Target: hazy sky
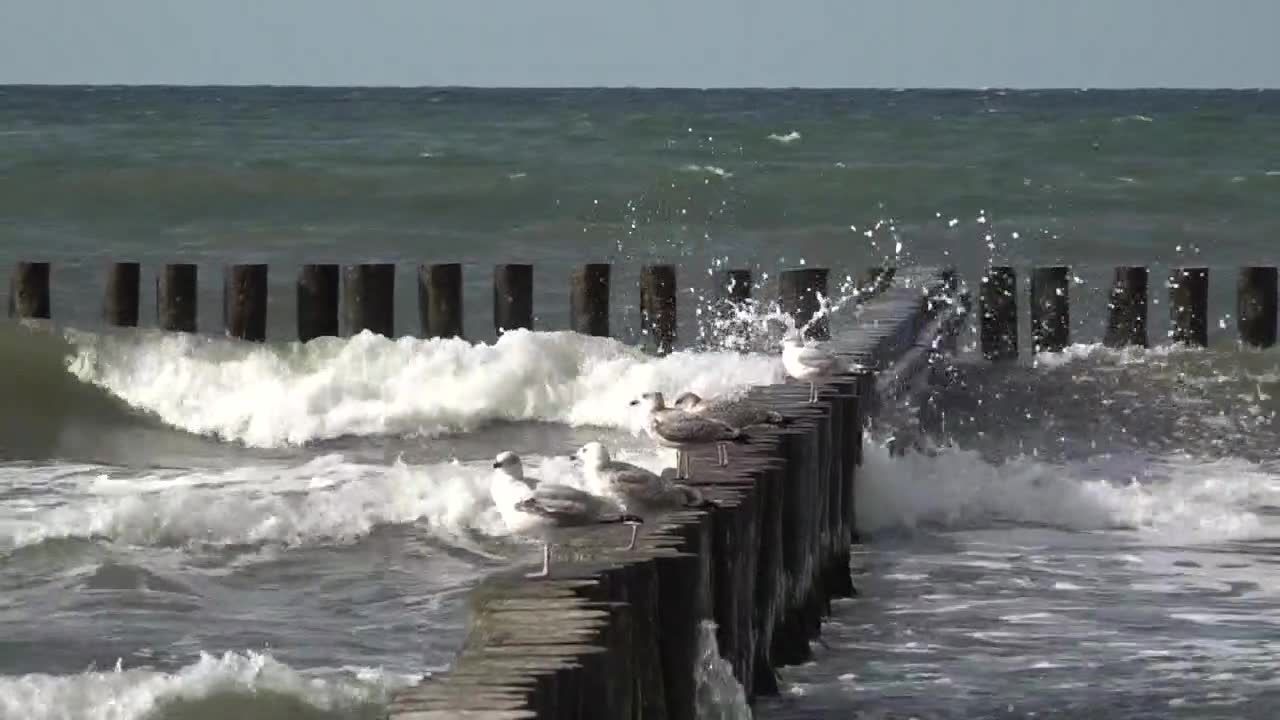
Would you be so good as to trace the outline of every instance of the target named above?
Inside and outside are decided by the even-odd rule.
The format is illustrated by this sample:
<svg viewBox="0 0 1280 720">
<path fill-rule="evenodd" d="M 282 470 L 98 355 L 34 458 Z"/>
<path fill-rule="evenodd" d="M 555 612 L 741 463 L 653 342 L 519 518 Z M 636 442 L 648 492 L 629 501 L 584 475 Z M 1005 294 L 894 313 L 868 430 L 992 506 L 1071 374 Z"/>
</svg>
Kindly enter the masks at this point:
<svg viewBox="0 0 1280 720">
<path fill-rule="evenodd" d="M 121 83 L 366 85 L 542 85 L 917 87 L 1147 87 L 1280 87 L 1280 0 L 453 0 L 0 0 L 0 83 Z"/>
</svg>

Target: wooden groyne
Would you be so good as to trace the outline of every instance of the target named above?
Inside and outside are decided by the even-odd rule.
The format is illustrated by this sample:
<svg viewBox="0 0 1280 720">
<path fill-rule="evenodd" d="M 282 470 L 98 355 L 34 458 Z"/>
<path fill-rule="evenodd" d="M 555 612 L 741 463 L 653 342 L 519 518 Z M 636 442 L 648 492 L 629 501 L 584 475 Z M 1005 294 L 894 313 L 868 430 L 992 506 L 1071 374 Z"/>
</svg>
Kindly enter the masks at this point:
<svg viewBox="0 0 1280 720">
<path fill-rule="evenodd" d="M 649 517 L 635 550 L 624 551 L 626 529 L 587 529 L 564 539 L 549 579 L 527 580 L 522 567 L 488 577 L 470 595 L 470 633 L 450 669 L 396 695 L 388 713 L 396 720 L 556 718 L 643 718 L 647 720 L 685 720 L 695 717 L 695 673 L 701 622 L 714 621 L 718 648 L 749 697 L 777 692 L 776 667 L 805 662 L 832 600 L 854 594 L 849 557 L 855 539 L 855 495 L 863 426 L 884 399 L 904 390 L 926 371 L 964 321 L 967 306 L 949 272 L 880 273 L 873 297 L 859 304 L 852 329 L 838 333 L 829 345 L 859 369 L 822 383 L 818 403 L 808 404 L 808 384 L 779 384 L 752 388 L 748 395 L 793 419 L 788 426 L 753 429 L 750 445 L 732 447 L 729 466 L 719 468 L 713 448 L 691 454 L 691 481 L 717 503 L 715 508 Z M 826 273 L 807 271 L 789 277 L 781 286 L 802 296 L 818 292 Z M 800 322 L 817 307 L 807 299 L 792 305 Z"/>
<path fill-rule="evenodd" d="M 1009 266 L 989 267 L 981 280 L 979 332 L 983 355 L 990 360 L 1006 360 L 1018 357 L 1018 287 L 1016 270 Z M 1060 352 L 1070 344 L 1070 269 L 1065 266 L 1032 267 L 1030 274 L 1031 351 L 1036 352 Z M 1262 348 L 1274 347 L 1277 337 L 1277 268 L 1273 266 L 1248 266 L 1239 268 L 1235 278 L 1236 302 L 1235 311 L 1237 336 L 1243 346 Z M 1148 268 L 1137 266 L 1116 266 L 1108 300 L 1108 315 L 1103 342 L 1107 347 L 1150 346 L 1148 329 L 1150 292 Z M 1207 266 L 1170 268 L 1166 283 L 1170 320 L 1170 342 L 1201 348 L 1208 344 L 1209 314 L 1208 305 L 1210 270 Z"/>
</svg>

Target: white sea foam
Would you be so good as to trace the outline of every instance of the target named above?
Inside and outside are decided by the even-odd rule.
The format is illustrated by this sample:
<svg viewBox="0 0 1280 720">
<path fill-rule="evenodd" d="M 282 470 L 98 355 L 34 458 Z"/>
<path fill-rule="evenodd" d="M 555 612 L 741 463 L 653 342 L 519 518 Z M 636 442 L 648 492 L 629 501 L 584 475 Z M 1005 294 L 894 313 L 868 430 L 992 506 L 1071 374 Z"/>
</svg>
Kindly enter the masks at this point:
<svg viewBox="0 0 1280 720">
<path fill-rule="evenodd" d="M 1021 458 L 993 466 L 971 451 L 945 450 L 931 457 L 912 452 L 903 457 L 891 457 L 886 449 L 869 443 L 858 489 L 857 518 L 860 529 L 870 532 L 931 526 L 974 528 L 1001 522 L 1018 522 L 1087 531 L 1113 530 L 1133 534 L 1141 541 L 1175 545 L 1261 538 L 1280 534 L 1280 528 L 1261 511 L 1263 507 L 1280 505 L 1280 477 L 1242 459 L 1201 462 L 1172 457 L 1152 464 L 1145 478 L 1106 477 L 1103 471 L 1072 466 L 1062 467 Z"/>
<path fill-rule="evenodd" d="M 437 535 L 457 540 L 470 533 L 499 538 L 509 534 L 489 490 L 495 477 L 491 460 L 413 466 L 398 461 L 389 466 L 352 463 L 333 453 L 293 467 L 247 466 L 221 471 L 157 471 L 115 478 L 101 470 L 63 481 L 45 504 L 23 499 L 0 502 L 0 549 L 28 546 L 57 538 L 99 538 L 124 544 L 189 548 L 271 544 L 288 546 L 356 542 L 381 525 L 418 523 Z M 586 488 L 586 481 L 568 458 L 526 457 L 531 473 Z M 42 469 L 0 468 L 0 481 L 32 487 L 39 486 Z M 667 458 L 651 453 L 628 458 L 657 469 Z"/>
<path fill-rule="evenodd" d="M 197 661 L 172 673 L 142 668 L 123 669 L 119 664 L 111 670 L 65 675 L 34 674 L 0 677 L 0 720 L 144 720 L 172 703 L 209 703 L 210 717 L 218 717 L 217 704 L 219 696 L 254 696 L 264 704 L 287 698 L 288 704 L 307 706 L 322 712 L 344 717 L 360 709 L 384 705 L 393 691 L 416 682 L 418 678 L 369 669 L 324 673 L 300 672 L 263 653 L 225 653 L 221 655 L 202 653 Z"/>
<path fill-rule="evenodd" d="M 705 173 L 717 176 L 723 178 L 733 177 L 733 173 L 728 171 L 721 167 L 708 165 L 687 164 L 682 169 L 687 172 L 698 173 Z"/>
<path fill-rule="evenodd" d="M 466 432 L 496 420 L 543 421 L 639 430 L 643 421 L 628 402 L 646 390 L 674 395 L 685 390 L 714 395 L 750 385 L 777 382 L 783 375 L 776 356 L 719 352 L 678 352 L 658 359 L 612 339 L 585 336 L 569 332 L 509 331 L 493 344 L 474 344 L 458 339 L 389 339 L 366 332 L 349 338 L 323 338 L 310 343 L 262 346 L 197 335 L 152 333 L 129 337 L 72 333 L 77 350 L 67 364 L 73 374 L 180 429 L 259 447 L 294 445 L 322 439 L 385 434 L 435 436 L 450 432 Z"/>
<path fill-rule="evenodd" d="M 698 657 L 695 669 L 696 717 L 700 720 L 752 720 L 752 710 L 746 698 L 744 689 L 734 676 L 732 665 L 720 655 L 716 634 L 716 624 L 710 621 L 702 621 L 699 628 Z"/>
<path fill-rule="evenodd" d="M 798 131 L 793 130 L 784 134 L 773 133 L 767 136 L 767 139 L 783 144 L 790 144 L 799 141 L 802 136 Z"/>
</svg>

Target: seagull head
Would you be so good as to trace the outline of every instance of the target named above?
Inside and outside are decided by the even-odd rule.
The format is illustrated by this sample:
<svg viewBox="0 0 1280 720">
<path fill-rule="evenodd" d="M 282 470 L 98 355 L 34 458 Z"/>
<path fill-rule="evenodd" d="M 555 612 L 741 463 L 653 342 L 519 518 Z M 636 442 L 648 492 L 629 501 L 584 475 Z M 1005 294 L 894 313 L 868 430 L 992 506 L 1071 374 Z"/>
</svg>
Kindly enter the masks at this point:
<svg viewBox="0 0 1280 720">
<path fill-rule="evenodd" d="M 602 443 L 593 441 L 585 444 L 577 452 L 575 457 L 581 460 L 587 468 L 592 468 L 600 467 L 609 461 L 610 457 L 608 452 Z"/>
<path fill-rule="evenodd" d="M 523 474 L 522 461 L 516 453 L 509 451 L 504 451 L 496 456 L 493 465 L 494 468 L 515 479 L 523 479 Z"/>
<path fill-rule="evenodd" d="M 665 401 L 662 392 L 648 392 L 641 395 L 638 399 L 631 401 L 631 406 L 642 406 L 646 411 L 660 410 L 665 408 Z"/>
</svg>

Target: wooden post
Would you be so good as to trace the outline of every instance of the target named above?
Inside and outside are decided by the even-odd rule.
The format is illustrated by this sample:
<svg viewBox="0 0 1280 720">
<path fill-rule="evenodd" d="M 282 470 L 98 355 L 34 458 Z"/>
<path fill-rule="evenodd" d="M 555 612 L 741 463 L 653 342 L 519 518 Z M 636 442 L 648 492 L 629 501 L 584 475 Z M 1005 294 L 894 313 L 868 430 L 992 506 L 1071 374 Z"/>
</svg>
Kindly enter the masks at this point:
<svg viewBox="0 0 1280 720">
<path fill-rule="evenodd" d="M 419 312 L 423 336 L 430 338 L 442 338 L 459 337 L 463 336 L 462 303 L 462 266 L 457 263 L 423 265 L 419 267 L 418 288 Z"/>
<path fill-rule="evenodd" d="M 721 286 L 722 298 L 731 304 L 740 306 L 751 299 L 753 282 L 752 271 L 748 269 L 733 269 L 725 272 Z"/>
<path fill-rule="evenodd" d="M 1275 345 L 1277 338 L 1277 267 L 1267 266 L 1241 267 L 1238 283 L 1237 312 L 1237 322 L 1240 341 L 1246 345 L 1261 348 L 1268 348 Z"/>
<path fill-rule="evenodd" d="M 179 263 L 165 265 L 157 278 L 157 324 L 161 330 L 173 332 L 188 332 L 193 333 L 197 331 L 197 298 L 198 270 L 195 264 Z"/>
<path fill-rule="evenodd" d="M 297 282 L 297 338 L 304 343 L 319 337 L 339 335 L 340 273 L 338 264 L 306 264 L 301 267 Z"/>
<path fill-rule="evenodd" d="M 570 301 L 570 328 L 575 332 L 586 335 L 607 337 L 609 333 L 609 310 L 611 265 L 607 264 L 588 264 L 573 271 L 571 278 Z"/>
<path fill-rule="evenodd" d="M 1063 266 L 1035 267 L 1031 280 L 1031 320 L 1033 352 L 1061 352 L 1069 343 L 1069 311 L 1068 268 Z"/>
<path fill-rule="evenodd" d="M 646 265 L 641 268 L 640 285 L 641 326 L 642 331 L 649 336 L 651 345 L 658 354 L 663 355 L 670 353 L 674 347 L 677 335 L 676 296 L 676 268 L 672 265 Z"/>
<path fill-rule="evenodd" d="M 829 319 L 825 316 L 814 319 L 821 309 L 821 297 L 828 297 L 827 283 L 828 273 L 827 268 L 802 268 L 783 271 L 779 277 L 779 298 L 782 311 L 793 318 L 796 328 L 808 326 L 804 336 L 811 339 L 825 340 L 830 338 Z"/>
<path fill-rule="evenodd" d="M 1208 330 L 1207 302 L 1208 290 L 1208 268 L 1182 268 L 1171 270 L 1169 282 L 1172 327 L 1170 335 L 1172 342 L 1202 347 L 1207 346 Z"/>
<path fill-rule="evenodd" d="M 103 313 L 104 322 L 110 326 L 125 327 L 137 327 L 140 316 L 140 297 L 141 265 L 136 262 L 117 262 L 110 265 L 108 269 L 104 298 Z"/>
<path fill-rule="evenodd" d="M 17 262 L 11 278 L 8 313 L 11 318 L 28 318 L 49 319 L 51 315 L 50 288 L 50 262 Z"/>
<path fill-rule="evenodd" d="M 498 264 L 494 270 L 494 295 L 493 306 L 495 332 L 500 335 L 507 330 L 522 328 L 531 330 L 533 326 L 533 266 L 529 264 Z"/>
<path fill-rule="evenodd" d="M 394 287 L 396 265 L 389 263 L 351 265 L 345 268 L 345 304 L 346 330 L 349 335 L 354 335 L 366 330 L 389 338 L 394 336 Z"/>
<path fill-rule="evenodd" d="M 1016 273 L 1011 266 L 995 266 L 988 269 L 981 282 L 981 310 L 980 339 L 984 355 L 989 360 L 1017 359 L 1018 353 L 1018 326 Z"/>
<path fill-rule="evenodd" d="M 253 342 L 264 342 L 266 338 L 266 327 L 268 296 L 268 266 L 264 264 L 238 264 L 229 266 L 224 270 L 224 326 L 227 336 Z"/>
<path fill-rule="evenodd" d="M 1148 313 L 1148 272 L 1146 267 L 1122 266 L 1116 268 L 1114 280 L 1109 302 L 1109 319 L 1103 343 L 1108 347 L 1119 348 L 1132 345 L 1148 347 L 1147 317 Z"/>
</svg>

